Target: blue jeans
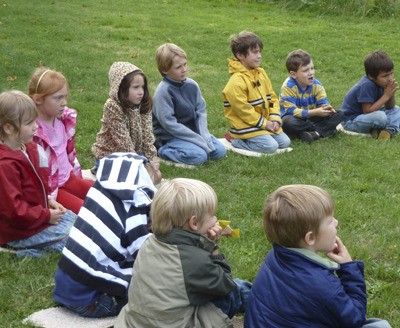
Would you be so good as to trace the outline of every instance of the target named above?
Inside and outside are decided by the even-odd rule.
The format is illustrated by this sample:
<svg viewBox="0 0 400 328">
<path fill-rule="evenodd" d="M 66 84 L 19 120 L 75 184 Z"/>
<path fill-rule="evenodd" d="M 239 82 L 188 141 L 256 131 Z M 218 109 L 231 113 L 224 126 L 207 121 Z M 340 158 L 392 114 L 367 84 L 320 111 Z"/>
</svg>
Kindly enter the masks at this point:
<svg viewBox="0 0 400 328">
<path fill-rule="evenodd" d="M 345 130 L 362 133 L 369 133 L 373 129 L 377 129 L 381 130 L 383 129 L 392 130 L 396 135 L 400 131 L 399 127 L 400 121 L 400 110 L 398 106 L 396 106 L 392 109 L 384 109 L 380 110 L 367 114 L 362 114 L 356 117 L 355 119 L 347 121 L 342 124 Z"/>
<path fill-rule="evenodd" d="M 366 322 L 361 328 L 391 328 L 390 324 L 385 320 L 374 318 L 369 318 L 371 319 L 367 319 Z"/>
<path fill-rule="evenodd" d="M 83 317 L 96 318 L 101 318 L 118 315 L 122 308 L 128 301 L 127 296 L 126 298 L 122 298 L 111 296 L 107 294 L 102 294 L 98 300 L 93 304 L 89 306 L 71 306 L 63 305 L 72 311 Z"/>
<path fill-rule="evenodd" d="M 224 146 L 213 136 L 211 136 L 211 141 L 216 149 L 208 154 L 204 149 L 190 142 L 175 138 L 170 140 L 165 144 L 158 149 L 158 154 L 161 158 L 175 162 L 190 165 L 200 165 L 205 163 L 209 158 L 212 160 L 217 160 L 226 156 L 226 150 Z"/>
<path fill-rule="evenodd" d="M 225 297 L 217 299 L 212 302 L 215 306 L 219 308 L 231 319 L 235 314 L 240 313 L 245 313 L 248 298 L 252 285 L 251 283 L 240 279 L 235 278 L 234 281 L 236 284 L 238 286 Z"/>
<path fill-rule="evenodd" d="M 283 131 L 279 134 L 271 134 L 273 135 L 266 134 L 254 137 L 247 139 L 232 139 L 231 143 L 234 147 L 251 151 L 262 153 L 274 153 L 279 147 L 280 149 L 289 147 L 291 141 L 287 135 Z"/>
<path fill-rule="evenodd" d="M 69 233 L 75 222 L 77 216 L 72 211 L 68 210 L 61 218 L 61 219 L 57 225 L 52 225 L 36 234 L 28 238 L 21 240 L 9 242 L 7 245 L 15 249 L 17 256 L 26 256 L 39 257 L 45 253 L 54 252 L 61 252 L 67 241 Z"/>
</svg>

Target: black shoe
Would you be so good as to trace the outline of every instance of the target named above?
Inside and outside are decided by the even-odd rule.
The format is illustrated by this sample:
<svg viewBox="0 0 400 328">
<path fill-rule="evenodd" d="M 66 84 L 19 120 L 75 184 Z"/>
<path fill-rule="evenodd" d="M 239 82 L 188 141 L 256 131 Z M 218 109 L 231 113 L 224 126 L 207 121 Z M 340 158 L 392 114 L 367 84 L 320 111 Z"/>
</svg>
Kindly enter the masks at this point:
<svg viewBox="0 0 400 328">
<path fill-rule="evenodd" d="M 91 168 L 90 171 L 92 174 L 96 176 L 97 170 L 96 166 L 95 166 Z"/>
<path fill-rule="evenodd" d="M 157 139 L 156 141 L 155 139 L 154 146 L 155 146 L 157 150 L 163 146 L 163 144 L 161 140 Z"/>
<path fill-rule="evenodd" d="M 339 133 L 337 129 L 334 129 L 330 131 L 324 135 L 324 138 L 333 137 L 337 135 L 339 134 L 337 133 Z"/>
<path fill-rule="evenodd" d="M 314 141 L 319 139 L 320 137 L 320 136 L 316 131 L 310 132 L 305 131 L 301 133 L 300 132 L 299 139 L 304 142 L 311 143 Z"/>
</svg>

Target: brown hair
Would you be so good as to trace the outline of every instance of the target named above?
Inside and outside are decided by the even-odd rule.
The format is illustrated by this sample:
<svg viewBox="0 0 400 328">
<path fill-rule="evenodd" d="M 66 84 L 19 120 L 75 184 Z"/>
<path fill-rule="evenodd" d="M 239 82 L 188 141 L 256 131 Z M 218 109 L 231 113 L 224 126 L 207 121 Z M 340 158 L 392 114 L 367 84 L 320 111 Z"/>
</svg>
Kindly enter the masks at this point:
<svg viewBox="0 0 400 328">
<path fill-rule="evenodd" d="M 300 242 L 305 236 L 307 232 L 312 231 L 318 235 L 320 225 L 323 219 L 330 215 L 333 215 L 334 209 L 334 204 L 330 195 L 324 189 L 311 185 L 287 185 L 279 188 L 270 195 L 266 200 L 263 213 L 264 229 L 269 241 L 273 244 L 278 244 L 285 247 L 298 247 Z"/>
<path fill-rule="evenodd" d="M 4 129 L 4 124 L 10 124 L 19 132 L 24 119 L 32 120 L 37 118 L 38 114 L 37 108 L 35 104 L 31 98 L 22 92 L 17 90 L 11 90 L 9 91 L 5 91 L 0 94 L 0 140 L 4 141 L 6 135 Z"/>
<path fill-rule="evenodd" d="M 154 168 L 150 162 L 146 162 L 145 161 L 144 166 L 148 173 L 150 178 L 155 186 L 161 183 L 162 179 L 162 175 L 160 171 L 155 169 Z"/>
<path fill-rule="evenodd" d="M 289 53 L 286 59 L 286 67 L 288 71 L 289 72 L 294 71 L 292 72 L 297 72 L 300 67 L 303 66 L 307 65 L 311 62 L 311 58 L 310 54 L 303 50 L 299 49 Z"/>
<path fill-rule="evenodd" d="M 144 81 L 144 94 L 142 100 L 140 104 L 140 113 L 143 114 L 147 113 L 151 110 L 152 106 L 152 99 L 149 92 L 148 87 L 147 79 L 143 72 L 139 70 L 135 70 L 124 77 L 121 82 L 118 92 L 118 100 L 121 106 L 125 112 L 133 107 L 133 105 L 128 99 L 130 86 L 136 75 L 141 75 Z"/>
<path fill-rule="evenodd" d="M 263 47 L 263 44 L 260 38 L 255 34 L 251 32 L 245 31 L 243 31 L 238 34 L 231 37 L 230 40 L 230 44 L 231 50 L 234 56 L 236 57 L 237 53 L 239 53 L 244 56 L 246 57 L 248 54 L 250 49 L 254 49 L 258 46 L 262 51 Z"/>
<path fill-rule="evenodd" d="M 366 74 L 369 77 L 376 78 L 379 74 L 381 71 L 386 72 L 388 72 L 394 69 L 394 65 L 393 62 L 387 54 L 383 51 L 374 51 L 366 56 L 364 60 L 364 66 Z"/>
</svg>

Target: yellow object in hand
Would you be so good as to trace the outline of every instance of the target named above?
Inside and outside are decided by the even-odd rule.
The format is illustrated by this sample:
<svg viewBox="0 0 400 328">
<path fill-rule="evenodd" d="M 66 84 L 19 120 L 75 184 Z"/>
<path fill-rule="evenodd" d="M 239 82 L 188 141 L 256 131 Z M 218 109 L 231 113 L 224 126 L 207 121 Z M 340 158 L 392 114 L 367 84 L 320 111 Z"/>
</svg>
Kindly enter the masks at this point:
<svg viewBox="0 0 400 328">
<path fill-rule="evenodd" d="M 239 228 L 233 229 L 229 226 L 231 222 L 227 220 L 218 220 L 218 222 L 222 229 L 223 230 L 222 235 L 223 235 L 235 238 L 240 238 L 240 230 Z"/>
</svg>

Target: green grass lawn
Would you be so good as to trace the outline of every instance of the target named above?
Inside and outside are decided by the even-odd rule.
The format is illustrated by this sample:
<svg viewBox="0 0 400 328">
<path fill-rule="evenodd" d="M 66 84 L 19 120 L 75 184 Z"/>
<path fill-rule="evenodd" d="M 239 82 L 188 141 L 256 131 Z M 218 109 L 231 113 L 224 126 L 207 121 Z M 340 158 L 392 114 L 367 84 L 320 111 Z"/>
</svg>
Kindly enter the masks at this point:
<svg viewBox="0 0 400 328">
<path fill-rule="evenodd" d="M 113 1 L 3 0 L 0 4 L 0 90 L 11 89 L 27 90 L 27 83 L 35 67 L 42 64 L 63 72 L 71 85 L 69 106 L 78 109 L 77 148 L 80 160 L 85 169 L 93 165 L 91 146 L 99 129 L 103 105 L 108 95 L 108 71 L 113 61 L 129 61 L 142 68 L 148 78 L 152 94 L 161 78 L 155 64 L 155 51 L 161 43 L 174 42 L 187 51 L 190 68 L 189 75 L 199 83 L 208 106 L 209 129 L 216 136 L 221 138 L 229 126 L 224 117 L 221 92 L 228 79 L 227 59 L 230 55 L 228 37 L 242 30 L 250 30 L 258 34 L 264 42 L 262 67 L 266 69 L 277 93 L 287 74 L 284 63 L 289 51 L 302 48 L 312 55 L 316 69 L 316 77 L 324 84 L 333 107 L 339 108 L 346 91 L 363 76 L 363 57 L 374 50 L 383 49 L 394 59 L 396 70 L 400 57 L 398 43 L 399 27 L 397 19 L 367 18 L 363 17 L 319 15 L 305 11 L 292 11 L 266 1 L 214 0 Z M 232 226 L 241 230 L 241 238 L 221 240 L 221 248 L 231 264 L 235 276 L 252 281 L 270 247 L 263 232 L 261 214 L 264 201 L 268 194 L 281 185 L 296 183 L 315 184 L 329 191 L 337 202 L 335 216 L 339 221 L 339 234 L 354 258 L 365 262 L 368 293 L 368 316 L 385 318 L 395 327 L 400 327 L 399 184 L 400 174 L 399 148 L 400 137 L 386 142 L 341 134 L 337 137 L 309 145 L 293 141 L 291 153 L 262 158 L 249 158 L 228 152 L 228 158 L 191 170 L 162 166 L 164 178 L 185 177 L 199 179 L 209 183 L 216 191 L 219 199 L 218 218 L 232 221 Z M 55 305 L 52 300 L 53 277 L 59 254 L 39 259 L 18 259 L 0 252 L 0 321 L 2 327 L 22 327 L 21 320 L 35 311 Z"/>
</svg>

